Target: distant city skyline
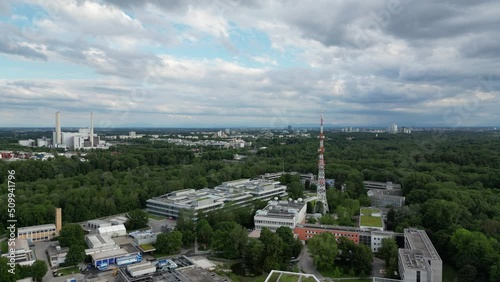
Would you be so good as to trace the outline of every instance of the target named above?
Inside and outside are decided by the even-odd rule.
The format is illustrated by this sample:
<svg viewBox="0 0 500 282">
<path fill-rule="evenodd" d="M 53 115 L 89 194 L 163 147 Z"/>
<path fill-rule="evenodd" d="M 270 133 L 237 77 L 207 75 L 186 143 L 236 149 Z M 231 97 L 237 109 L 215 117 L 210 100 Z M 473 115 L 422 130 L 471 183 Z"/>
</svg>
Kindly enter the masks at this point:
<svg viewBox="0 0 500 282">
<path fill-rule="evenodd" d="M 142 127 L 205 128 L 244 127 L 285 128 L 289 125 L 311 127 L 319 123 L 318 117 L 322 107 L 326 127 L 387 127 L 394 122 L 399 126 L 448 127 L 498 126 L 500 122 L 500 3 L 496 1 L 373 0 L 368 3 L 343 0 L 310 2 L 304 1 L 215 0 L 202 2 L 189 0 L 183 1 L 56 0 L 52 1 L 26 0 L 4 0 L 0 4 L 0 127 L 54 127 L 54 112 L 61 111 L 61 127 L 89 127 L 88 114 L 94 111 L 96 128 Z"/>
</svg>

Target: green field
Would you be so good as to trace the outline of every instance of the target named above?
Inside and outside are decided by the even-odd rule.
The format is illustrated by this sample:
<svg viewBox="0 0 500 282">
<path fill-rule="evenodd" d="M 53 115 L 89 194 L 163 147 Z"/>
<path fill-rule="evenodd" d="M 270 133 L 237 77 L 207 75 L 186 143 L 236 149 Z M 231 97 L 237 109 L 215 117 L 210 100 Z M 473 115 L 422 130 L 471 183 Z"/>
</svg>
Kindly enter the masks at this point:
<svg viewBox="0 0 500 282">
<path fill-rule="evenodd" d="M 229 278 L 234 282 L 264 282 L 266 279 L 268 274 L 260 275 L 261 276 L 250 277 L 240 276 L 233 273 L 222 273 L 221 275 Z"/>
<path fill-rule="evenodd" d="M 78 267 L 68 267 L 70 268 L 66 268 L 57 270 L 58 275 L 60 273 L 63 275 L 61 276 L 74 274 L 76 273 L 80 273 L 80 271 Z"/>
<path fill-rule="evenodd" d="M 363 226 L 379 227 L 383 227 L 382 220 L 382 218 L 380 217 L 365 216 L 361 216 L 361 220 L 360 225 Z"/>
<path fill-rule="evenodd" d="M 380 210 L 372 208 L 361 208 L 361 213 L 367 215 L 372 215 L 370 214 L 374 213 L 380 212 Z"/>
<path fill-rule="evenodd" d="M 139 246 L 145 251 L 147 251 L 155 249 L 151 244 L 144 244 Z"/>
<path fill-rule="evenodd" d="M 383 226 L 382 218 L 380 217 L 370 216 L 373 214 L 371 213 L 376 213 L 380 212 L 380 210 L 371 208 L 363 208 L 361 209 L 360 222 L 360 226 L 380 227 L 384 227 Z"/>
<path fill-rule="evenodd" d="M 281 278 L 279 273 L 274 273 L 270 278 L 269 282 L 298 282 L 300 277 L 301 276 L 296 275 L 286 274 L 281 275 Z M 314 278 L 310 278 L 302 277 L 302 279 L 300 281 L 305 282 L 315 282 Z M 278 279 L 279 277 L 279 281 Z"/>
</svg>

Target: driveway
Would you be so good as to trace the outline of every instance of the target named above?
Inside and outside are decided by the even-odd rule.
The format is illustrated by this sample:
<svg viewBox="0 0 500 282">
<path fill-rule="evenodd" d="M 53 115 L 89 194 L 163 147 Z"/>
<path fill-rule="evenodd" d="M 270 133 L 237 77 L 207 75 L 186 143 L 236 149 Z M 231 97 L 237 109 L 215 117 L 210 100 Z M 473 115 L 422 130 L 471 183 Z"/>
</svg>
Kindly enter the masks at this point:
<svg viewBox="0 0 500 282">
<path fill-rule="evenodd" d="M 324 278 L 316 269 L 314 266 L 313 261 L 310 255 L 309 256 L 307 245 L 304 245 L 304 246 L 298 258 L 299 259 L 298 266 L 301 271 L 308 274 L 312 274 L 316 276 L 319 280 L 323 280 Z"/>
<path fill-rule="evenodd" d="M 45 242 L 38 242 L 34 243 L 35 245 L 34 250 L 37 261 L 38 260 L 46 261 L 45 262 L 47 266 L 48 270 L 44 277 L 43 276 L 43 281 L 53 281 L 54 277 L 53 276 L 52 271 L 48 258 L 47 254 L 45 252 L 50 245 L 56 243 L 53 241 L 49 241 Z"/>
<path fill-rule="evenodd" d="M 149 220 L 148 224 L 151 228 L 153 232 L 165 232 L 162 229 L 163 226 L 167 226 L 172 229 L 174 229 L 176 225 L 176 221 L 174 220 L 165 219 L 159 220 L 151 218 L 149 218 Z"/>
<path fill-rule="evenodd" d="M 372 262 L 372 276 L 375 277 L 384 277 L 385 273 L 385 261 L 381 259 L 377 258 L 374 258 Z"/>
</svg>

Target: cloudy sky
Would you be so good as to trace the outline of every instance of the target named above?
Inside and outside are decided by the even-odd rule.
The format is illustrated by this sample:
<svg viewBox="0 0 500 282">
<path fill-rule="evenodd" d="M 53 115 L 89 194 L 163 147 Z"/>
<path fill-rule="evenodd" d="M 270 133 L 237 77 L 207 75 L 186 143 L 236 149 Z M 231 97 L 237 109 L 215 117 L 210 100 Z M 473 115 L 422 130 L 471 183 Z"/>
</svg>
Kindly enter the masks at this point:
<svg viewBox="0 0 500 282">
<path fill-rule="evenodd" d="M 400 125 L 451 126 L 500 125 L 500 1 L 440 0 L 381 0 L 361 1 L 339 0 L 322 1 L 214 0 L 201 1 L 175 0 L 164 1 L 156 0 L 1 0 L 0 8 L 0 126 L 54 126 L 54 112 L 61 111 L 62 126 L 88 126 L 89 112 L 94 111 L 98 127 L 138 126 L 210 127 L 249 126 L 281 127 L 289 125 L 317 123 L 322 107 L 326 123 L 335 126 L 385 126 L 395 122 Z"/>
</svg>

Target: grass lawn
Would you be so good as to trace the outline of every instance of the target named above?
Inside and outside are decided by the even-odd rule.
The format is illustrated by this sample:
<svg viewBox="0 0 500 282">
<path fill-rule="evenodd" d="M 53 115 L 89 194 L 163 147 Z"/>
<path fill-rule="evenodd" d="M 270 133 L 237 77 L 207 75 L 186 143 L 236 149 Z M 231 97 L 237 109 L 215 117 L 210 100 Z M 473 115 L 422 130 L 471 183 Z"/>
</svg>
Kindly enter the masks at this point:
<svg viewBox="0 0 500 282">
<path fill-rule="evenodd" d="M 457 281 L 458 279 L 458 275 L 457 271 L 450 265 L 445 263 L 443 265 L 443 282 L 448 282 Z"/>
<path fill-rule="evenodd" d="M 295 282 L 299 281 L 300 276 L 296 275 L 287 274 L 283 274 L 279 280 L 279 282 Z M 279 276 L 281 275 L 278 273 L 274 273 L 271 277 L 269 281 L 272 282 L 276 282 Z M 313 279 L 315 278 L 310 278 L 302 277 L 302 282 L 315 282 L 317 281 Z"/>
<path fill-rule="evenodd" d="M 319 271 L 320 272 L 322 276 L 326 277 L 335 278 L 347 278 L 352 277 L 354 276 L 344 275 L 342 274 L 340 270 L 336 269 L 335 270 Z M 373 280 L 370 278 L 359 278 L 361 279 L 345 280 L 340 280 L 338 281 L 351 282 L 370 282 Z M 355 276 L 353 277 L 358 277 L 356 276 Z"/>
<path fill-rule="evenodd" d="M 371 208 L 361 208 L 361 213 L 365 215 L 371 215 L 373 213 L 381 212 L 377 209 Z"/>
<path fill-rule="evenodd" d="M 154 249 L 154 247 L 150 244 L 143 244 L 139 246 L 145 251 L 148 251 Z"/>
<path fill-rule="evenodd" d="M 220 275 L 224 276 L 224 275 L 231 279 L 234 282 L 264 282 L 266 279 L 268 275 L 269 274 L 264 274 L 259 276 L 251 277 L 246 277 L 237 275 L 233 273 L 223 273 Z"/>
<path fill-rule="evenodd" d="M 365 278 L 367 279 L 354 279 L 350 280 L 352 279 L 346 280 L 336 280 L 334 279 L 335 282 L 339 281 L 340 282 L 370 282 L 373 280 L 369 278 Z"/>
<path fill-rule="evenodd" d="M 61 273 L 64 277 L 64 275 L 69 275 L 77 273 L 80 273 L 80 271 L 78 267 L 69 267 L 71 268 L 66 268 L 57 270 L 57 273 Z"/>
<path fill-rule="evenodd" d="M 361 218 L 360 226 L 364 226 L 379 227 L 383 227 L 382 220 L 382 218 L 380 217 L 364 216 L 359 217 Z"/>
<path fill-rule="evenodd" d="M 165 217 L 163 217 L 155 215 L 148 213 L 147 212 L 147 217 L 153 219 L 158 220 L 162 220 L 167 218 Z"/>
</svg>

